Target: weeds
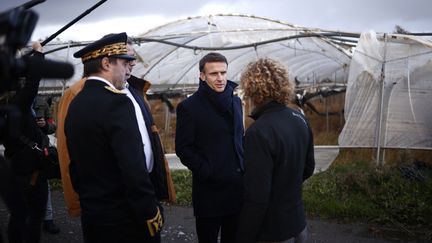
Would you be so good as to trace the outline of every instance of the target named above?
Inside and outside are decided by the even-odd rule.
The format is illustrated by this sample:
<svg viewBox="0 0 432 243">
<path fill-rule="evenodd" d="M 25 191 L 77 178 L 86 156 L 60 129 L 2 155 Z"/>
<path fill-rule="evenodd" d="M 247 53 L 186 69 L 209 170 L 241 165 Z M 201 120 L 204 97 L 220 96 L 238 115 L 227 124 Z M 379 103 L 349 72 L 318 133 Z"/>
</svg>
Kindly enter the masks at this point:
<svg viewBox="0 0 432 243">
<path fill-rule="evenodd" d="M 432 207 L 430 203 L 432 199 L 432 169 L 425 170 L 425 180 L 421 181 L 411 178 L 404 178 L 397 166 L 386 166 L 377 170 L 374 164 L 359 161 L 350 163 L 339 163 L 328 170 L 315 175 L 304 184 L 303 196 L 306 210 L 309 214 L 330 219 L 346 222 L 361 221 L 391 227 L 402 231 L 411 232 L 411 237 L 428 238 L 424 235 L 431 235 L 432 221 Z M 424 229 L 421 233 L 417 232 L 419 228 Z"/>
<path fill-rule="evenodd" d="M 190 206 L 192 203 L 192 175 L 190 171 L 188 170 L 176 170 L 171 172 L 172 177 L 176 192 L 177 202 L 177 204 L 185 206 Z"/>
</svg>

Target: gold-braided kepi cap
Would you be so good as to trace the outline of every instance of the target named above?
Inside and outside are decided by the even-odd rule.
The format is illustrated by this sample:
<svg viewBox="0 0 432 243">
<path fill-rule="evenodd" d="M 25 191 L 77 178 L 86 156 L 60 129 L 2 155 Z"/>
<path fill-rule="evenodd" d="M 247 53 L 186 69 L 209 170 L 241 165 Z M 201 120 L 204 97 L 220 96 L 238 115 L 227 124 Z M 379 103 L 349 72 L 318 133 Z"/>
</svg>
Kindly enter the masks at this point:
<svg viewBox="0 0 432 243">
<path fill-rule="evenodd" d="M 94 42 L 89 44 L 82 49 L 73 54 L 75 58 L 81 58 L 83 63 L 89 60 L 96 59 L 102 57 L 112 57 L 130 60 L 134 60 L 135 57 L 127 54 L 127 50 L 126 46 L 127 42 L 127 35 L 124 31 L 122 33 L 106 35 L 106 36 Z"/>
</svg>

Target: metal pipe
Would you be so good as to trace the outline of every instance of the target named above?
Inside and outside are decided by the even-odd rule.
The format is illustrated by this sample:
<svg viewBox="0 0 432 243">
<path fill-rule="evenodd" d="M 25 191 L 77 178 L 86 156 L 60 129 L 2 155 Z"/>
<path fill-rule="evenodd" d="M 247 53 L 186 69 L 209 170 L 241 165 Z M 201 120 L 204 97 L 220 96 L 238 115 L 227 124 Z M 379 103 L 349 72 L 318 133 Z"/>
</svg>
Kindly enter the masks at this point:
<svg viewBox="0 0 432 243">
<path fill-rule="evenodd" d="M 377 131 L 377 135 L 378 139 L 377 144 L 377 155 L 376 162 L 378 166 L 381 166 L 383 161 L 381 159 L 381 147 L 382 125 L 384 105 L 384 95 L 385 87 L 384 83 L 385 75 L 386 55 L 387 49 L 387 36 L 388 35 L 384 34 L 384 50 L 382 63 L 380 81 L 381 87 L 380 91 L 380 95 L 381 101 L 379 105 L 379 117 Z"/>
</svg>

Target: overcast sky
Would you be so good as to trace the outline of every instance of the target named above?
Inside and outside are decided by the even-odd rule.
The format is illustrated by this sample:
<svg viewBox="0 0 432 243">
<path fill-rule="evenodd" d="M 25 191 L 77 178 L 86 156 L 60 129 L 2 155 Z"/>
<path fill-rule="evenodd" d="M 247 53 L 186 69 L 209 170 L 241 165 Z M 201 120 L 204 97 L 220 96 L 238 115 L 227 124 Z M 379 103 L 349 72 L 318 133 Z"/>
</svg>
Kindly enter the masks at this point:
<svg viewBox="0 0 432 243">
<path fill-rule="evenodd" d="M 351 32 L 359 32 L 373 30 L 377 32 L 393 32 L 395 25 L 399 25 L 410 32 L 432 32 L 432 0 L 365 0 L 361 1 L 343 0 L 223 0 L 216 1 L 209 0 L 109 0 L 82 19 L 76 24 L 58 36 L 62 40 L 95 40 L 108 33 L 125 31 L 132 36 L 137 35 L 157 26 L 180 19 L 210 14 L 219 14 L 238 13 L 270 18 L 306 27 L 310 27 Z M 39 20 L 31 40 L 44 39 L 52 34 L 86 10 L 98 2 L 98 0 L 48 0 L 31 9 L 39 14 Z M 22 0 L 1 0 L 0 7 L 1 12 L 27 2 Z"/>
</svg>

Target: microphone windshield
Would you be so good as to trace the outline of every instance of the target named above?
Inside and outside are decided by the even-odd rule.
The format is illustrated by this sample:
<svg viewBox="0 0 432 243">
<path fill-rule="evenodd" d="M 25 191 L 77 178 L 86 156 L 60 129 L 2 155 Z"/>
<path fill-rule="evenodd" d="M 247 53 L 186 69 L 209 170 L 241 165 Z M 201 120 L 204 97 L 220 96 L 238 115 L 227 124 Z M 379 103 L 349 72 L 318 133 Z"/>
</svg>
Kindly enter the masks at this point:
<svg viewBox="0 0 432 243">
<path fill-rule="evenodd" d="M 40 77 L 46 79 L 68 79 L 72 77 L 74 73 L 74 68 L 72 64 L 66 62 L 62 62 L 45 59 L 34 59 L 30 57 L 27 63 L 27 76 Z"/>
</svg>

